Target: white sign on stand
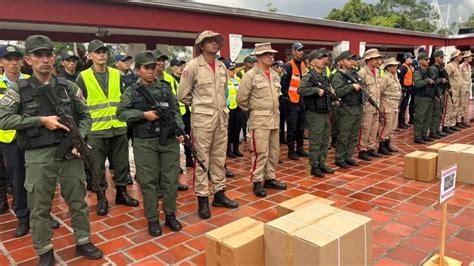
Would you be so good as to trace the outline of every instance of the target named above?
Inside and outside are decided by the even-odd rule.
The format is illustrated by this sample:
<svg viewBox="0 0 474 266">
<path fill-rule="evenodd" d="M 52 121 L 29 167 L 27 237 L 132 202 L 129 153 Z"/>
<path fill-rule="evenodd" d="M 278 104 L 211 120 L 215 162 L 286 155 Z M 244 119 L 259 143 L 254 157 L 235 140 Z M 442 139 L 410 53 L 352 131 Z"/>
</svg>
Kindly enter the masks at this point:
<svg viewBox="0 0 474 266">
<path fill-rule="evenodd" d="M 230 59 L 234 62 L 237 58 L 243 46 L 242 37 L 242 35 L 234 34 L 229 34 L 230 52 Z"/>
<path fill-rule="evenodd" d="M 453 196 L 454 194 L 455 187 L 456 181 L 457 165 L 454 165 L 450 167 L 441 171 L 440 181 L 440 204 L 442 203 Z"/>
</svg>

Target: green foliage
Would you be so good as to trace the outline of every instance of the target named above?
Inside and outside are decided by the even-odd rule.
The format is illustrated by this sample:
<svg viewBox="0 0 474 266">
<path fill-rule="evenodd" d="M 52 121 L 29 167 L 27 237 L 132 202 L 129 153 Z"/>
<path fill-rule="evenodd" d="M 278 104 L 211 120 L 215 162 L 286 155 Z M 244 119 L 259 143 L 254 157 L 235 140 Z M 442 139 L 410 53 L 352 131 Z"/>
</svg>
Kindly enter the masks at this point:
<svg viewBox="0 0 474 266">
<path fill-rule="evenodd" d="M 403 29 L 426 32 L 433 32 L 437 29 L 434 21 L 438 19 L 437 14 L 428 2 L 412 0 L 382 0 L 374 5 L 365 3 L 360 0 L 350 0 L 340 9 L 333 9 L 326 18 L 328 19 L 363 24 L 386 27 Z"/>
</svg>

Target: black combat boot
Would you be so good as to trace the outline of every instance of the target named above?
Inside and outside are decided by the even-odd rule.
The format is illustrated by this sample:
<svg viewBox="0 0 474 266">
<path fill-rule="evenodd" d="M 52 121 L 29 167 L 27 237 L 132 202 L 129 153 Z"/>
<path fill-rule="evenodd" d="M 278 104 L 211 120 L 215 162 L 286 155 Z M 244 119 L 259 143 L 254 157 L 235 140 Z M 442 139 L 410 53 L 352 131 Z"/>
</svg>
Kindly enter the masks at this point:
<svg viewBox="0 0 474 266">
<path fill-rule="evenodd" d="M 27 234 L 28 234 L 30 227 L 29 218 L 23 218 L 19 220 L 18 226 L 16 230 L 15 231 L 15 237 L 21 237 L 26 235 Z"/>
<path fill-rule="evenodd" d="M 349 169 L 350 167 L 351 166 L 344 161 L 337 161 L 335 162 L 336 166 L 337 166 L 343 169 Z"/>
<path fill-rule="evenodd" d="M 91 260 L 95 260 L 99 259 L 103 257 L 103 252 L 90 242 L 89 243 L 78 245 L 76 245 L 76 254 L 79 256 L 83 256 L 88 259 Z"/>
<path fill-rule="evenodd" d="M 108 211 L 108 202 L 104 191 L 101 195 L 101 193 L 97 193 L 97 208 L 96 213 L 98 216 L 102 216 L 107 215 Z"/>
<path fill-rule="evenodd" d="M 221 191 L 216 192 L 214 196 L 214 198 L 212 204 L 215 207 L 236 208 L 239 206 L 238 202 L 232 200 L 228 198 L 225 194 L 224 190 L 219 190 Z"/>
<path fill-rule="evenodd" d="M 434 133 L 430 133 L 429 136 L 430 138 L 435 139 L 441 139 L 441 135 L 440 137 L 436 132 Z"/>
<path fill-rule="evenodd" d="M 452 134 L 456 132 L 452 130 L 448 127 L 443 127 L 443 132 L 447 133 L 448 134 Z"/>
<path fill-rule="evenodd" d="M 150 236 L 160 236 L 162 235 L 162 231 L 160 225 L 159 220 L 151 220 L 153 221 L 148 221 L 148 231 Z"/>
<path fill-rule="evenodd" d="M 182 225 L 181 224 L 176 218 L 175 213 L 165 214 L 165 225 L 169 227 L 172 231 L 179 231 L 182 229 Z"/>
<path fill-rule="evenodd" d="M 39 257 L 38 266 L 54 266 L 55 262 L 55 259 L 53 250 L 49 250 L 49 251 L 45 253 L 40 255 Z"/>
<path fill-rule="evenodd" d="M 379 153 L 383 155 L 392 155 L 392 153 L 386 149 L 385 145 L 385 141 L 379 143 L 378 153 Z"/>
<path fill-rule="evenodd" d="M 423 136 L 422 139 L 426 142 L 430 142 L 434 141 L 434 139 L 428 136 Z"/>
<path fill-rule="evenodd" d="M 347 160 L 346 158 L 345 163 L 351 166 L 357 166 L 359 165 L 357 161 L 356 161 L 351 158 L 348 159 Z"/>
<path fill-rule="evenodd" d="M 180 183 L 178 183 L 178 191 L 187 191 L 189 189 L 188 186 Z"/>
<path fill-rule="evenodd" d="M 126 190 L 126 187 L 124 186 L 116 186 L 116 192 L 117 190 L 115 202 L 118 205 L 124 205 L 128 206 L 135 207 L 139 206 L 139 202 L 131 197 L 129 195 Z"/>
<path fill-rule="evenodd" d="M 291 160 L 299 160 L 299 156 L 295 150 L 294 145 L 288 145 L 288 158 Z"/>
<path fill-rule="evenodd" d="M 335 170 L 325 165 L 321 165 L 323 166 L 320 166 L 321 171 L 324 173 L 331 174 L 335 173 Z"/>
<path fill-rule="evenodd" d="M 360 151 L 358 157 L 360 159 L 366 161 L 370 161 L 372 160 L 370 156 L 367 153 L 367 151 Z"/>
<path fill-rule="evenodd" d="M 262 183 L 263 182 L 253 182 L 253 193 L 258 197 L 265 197 L 267 196 L 265 188 L 263 188 Z"/>
<path fill-rule="evenodd" d="M 469 123 L 464 122 L 465 120 L 463 116 L 462 118 L 462 122 L 459 123 L 461 124 L 466 128 L 470 128 L 471 127 Z"/>
<path fill-rule="evenodd" d="M 231 178 L 235 177 L 235 174 L 231 171 L 228 169 L 226 165 L 224 165 L 226 178 Z"/>
<path fill-rule="evenodd" d="M 457 132 L 461 131 L 461 128 L 455 127 L 457 126 L 453 126 L 449 128 L 451 129 L 451 130 L 455 132 Z"/>
<path fill-rule="evenodd" d="M 398 152 L 398 149 L 394 148 L 396 147 L 391 146 L 391 140 L 389 139 L 390 140 L 386 140 L 384 144 L 386 149 L 391 152 L 394 153 Z"/>
<path fill-rule="evenodd" d="M 426 142 L 421 138 L 415 138 L 414 141 L 414 143 L 419 144 L 426 144 Z"/>
<path fill-rule="evenodd" d="M 237 143 L 235 144 L 233 144 L 233 153 L 238 157 L 243 157 L 243 155 L 239 150 L 239 144 Z"/>
<path fill-rule="evenodd" d="M 231 148 L 231 143 L 228 143 L 227 147 L 227 151 L 226 156 L 229 158 L 235 158 L 237 157 L 234 153 Z"/>
<path fill-rule="evenodd" d="M 325 176 L 324 174 L 318 165 L 313 165 L 311 168 L 311 175 L 312 175 L 319 178 L 323 178 Z"/>
<path fill-rule="evenodd" d="M 209 207 L 208 197 L 202 197 L 198 196 L 198 214 L 201 219 L 208 219 L 211 217 L 211 213 Z"/>
<path fill-rule="evenodd" d="M 287 189 L 287 185 L 283 183 L 278 181 L 275 179 L 267 179 L 269 180 L 265 180 L 263 185 L 264 187 L 265 188 L 270 189 L 285 190 Z"/>
<path fill-rule="evenodd" d="M 368 155 L 375 158 L 381 158 L 382 156 L 382 155 L 378 153 L 373 149 L 369 149 L 367 152 L 367 156 Z"/>
<path fill-rule="evenodd" d="M 48 222 L 49 226 L 53 229 L 58 229 L 60 227 L 60 223 L 53 217 L 52 218 L 51 214 Z"/>
<path fill-rule="evenodd" d="M 442 131 L 437 131 L 437 134 L 442 137 L 444 137 L 448 136 L 448 134 Z"/>
<path fill-rule="evenodd" d="M 465 124 L 461 122 L 457 122 L 456 125 L 457 128 L 464 129 L 468 127 L 464 125 Z"/>
</svg>

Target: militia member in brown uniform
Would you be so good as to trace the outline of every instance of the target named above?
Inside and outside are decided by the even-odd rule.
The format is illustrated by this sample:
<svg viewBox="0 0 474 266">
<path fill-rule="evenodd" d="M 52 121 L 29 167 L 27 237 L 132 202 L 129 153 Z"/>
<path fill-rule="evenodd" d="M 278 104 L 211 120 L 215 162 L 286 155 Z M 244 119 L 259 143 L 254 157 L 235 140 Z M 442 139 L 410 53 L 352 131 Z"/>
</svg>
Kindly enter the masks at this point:
<svg viewBox="0 0 474 266">
<path fill-rule="evenodd" d="M 207 219 L 211 217 L 208 201 L 210 195 L 214 194 L 213 207 L 238 208 L 238 203 L 228 198 L 225 194 L 225 165 L 227 142 L 227 132 L 229 112 L 226 103 L 227 78 L 225 64 L 216 60 L 216 54 L 224 46 L 224 39 L 221 34 L 206 30 L 198 35 L 194 48 L 197 56 L 186 65 L 180 80 L 177 97 L 179 101 L 186 105 L 192 107 L 191 122 L 191 130 L 198 159 L 203 160 L 208 171 L 204 171 L 201 167 L 196 166 L 194 176 L 194 191 L 198 198 L 198 213 L 200 218 Z"/>
<path fill-rule="evenodd" d="M 272 49 L 270 43 L 259 43 L 255 45 L 255 50 L 253 54 L 257 57 L 257 65 L 244 75 L 237 94 L 237 102 L 242 110 L 249 113 L 249 134 L 251 137 L 249 145 L 249 149 L 252 155 L 251 176 L 254 194 L 259 197 L 266 197 L 266 193 L 265 188 L 285 190 L 287 186 L 276 180 L 276 166 L 278 162 L 279 154 L 279 97 L 281 89 L 280 79 L 277 73 L 271 68 L 273 56 L 277 51 Z"/>
<path fill-rule="evenodd" d="M 361 122 L 361 126 L 358 146 L 359 150 L 359 154 L 358 158 L 366 161 L 370 161 L 372 157 L 382 157 L 376 150 L 377 135 L 379 120 L 379 115 L 376 109 L 367 101 L 364 101 Z M 377 104 L 379 104 L 380 98 L 380 87 L 381 77 L 378 69 L 381 65 L 381 60 L 382 56 L 377 49 L 368 49 L 364 55 L 364 60 L 367 64 L 358 72 L 365 84 L 363 89 L 368 95 L 372 97 Z"/>
<path fill-rule="evenodd" d="M 380 107 L 386 119 L 380 119 L 379 134 L 380 141 L 379 148 L 379 153 L 386 155 L 389 155 L 393 152 L 397 152 L 398 150 L 391 146 L 391 140 L 394 130 L 397 126 L 398 122 L 398 109 L 400 101 L 402 95 L 401 86 L 397 76 L 397 68 L 400 63 L 393 57 L 386 60 L 384 64 L 385 68 L 385 73 L 382 79 L 381 84 Z"/>
</svg>

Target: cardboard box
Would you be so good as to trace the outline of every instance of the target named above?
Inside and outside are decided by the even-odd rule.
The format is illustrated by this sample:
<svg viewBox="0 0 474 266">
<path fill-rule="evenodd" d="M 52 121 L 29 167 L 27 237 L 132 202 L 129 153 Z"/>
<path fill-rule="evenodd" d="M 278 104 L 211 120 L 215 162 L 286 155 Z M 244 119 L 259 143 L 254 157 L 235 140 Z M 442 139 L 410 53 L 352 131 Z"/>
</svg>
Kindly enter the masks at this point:
<svg viewBox="0 0 474 266">
<path fill-rule="evenodd" d="M 303 194 L 301 195 L 286 201 L 282 202 L 277 205 L 277 213 L 278 217 L 285 215 L 310 205 L 315 202 L 319 202 L 327 205 L 334 206 L 335 206 L 335 201 L 330 200 L 323 198 L 318 197 L 310 194 Z"/>
<path fill-rule="evenodd" d="M 425 153 L 424 151 L 415 151 L 413 152 L 408 154 L 404 156 L 404 178 L 417 180 L 417 159 L 415 159 Z"/>
<path fill-rule="evenodd" d="M 439 150 L 438 154 L 437 175 L 438 179 L 441 171 L 442 170 L 458 162 L 459 152 L 468 149 L 472 147 L 472 145 L 462 144 L 451 144 L 449 145 L 444 147 Z"/>
<path fill-rule="evenodd" d="M 269 266 L 275 266 L 292 265 L 296 266 L 317 265 L 370 265 L 372 261 L 372 222 L 370 218 L 317 202 L 276 219 L 264 225 L 265 253 L 265 264 Z"/>
<path fill-rule="evenodd" d="M 440 149 L 448 145 L 451 145 L 447 143 L 437 143 L 427 147 L 427 151 L 430 152 L 434 152 L 438 153 L 439 149 Z"/>
<path fill-rule="evenodd" d="M 418 157 L 417 158 L 417 174 L 416 179 L 417 181 L 430 182 L 435 179 L 436 179 L 437 175 L 436 171 L 437 169 L 437 160 L 438 154 L 433 152 L 426 152 Z"/>
<path fill-rule="evenodd" d="M 245 217 L 238 220 L 218 228 L 206 234 L 206 265 L 215 266 L 219 265 L 240 266 L 246 266 L 250 265 L 261 266 L 265 265 L 264 258 L 264 244 L 263 231 L 264 233 L 263 223 L 248 217 Z"/>
<path fill-rule="evenodd" d="M 457 181 L 466 183 L 470 184 L 474 184 L 474 145 L 473 147 L 460 151 L 458 155 L 458 165 L 457 178 L 456 176 Z"/>
</svg>

